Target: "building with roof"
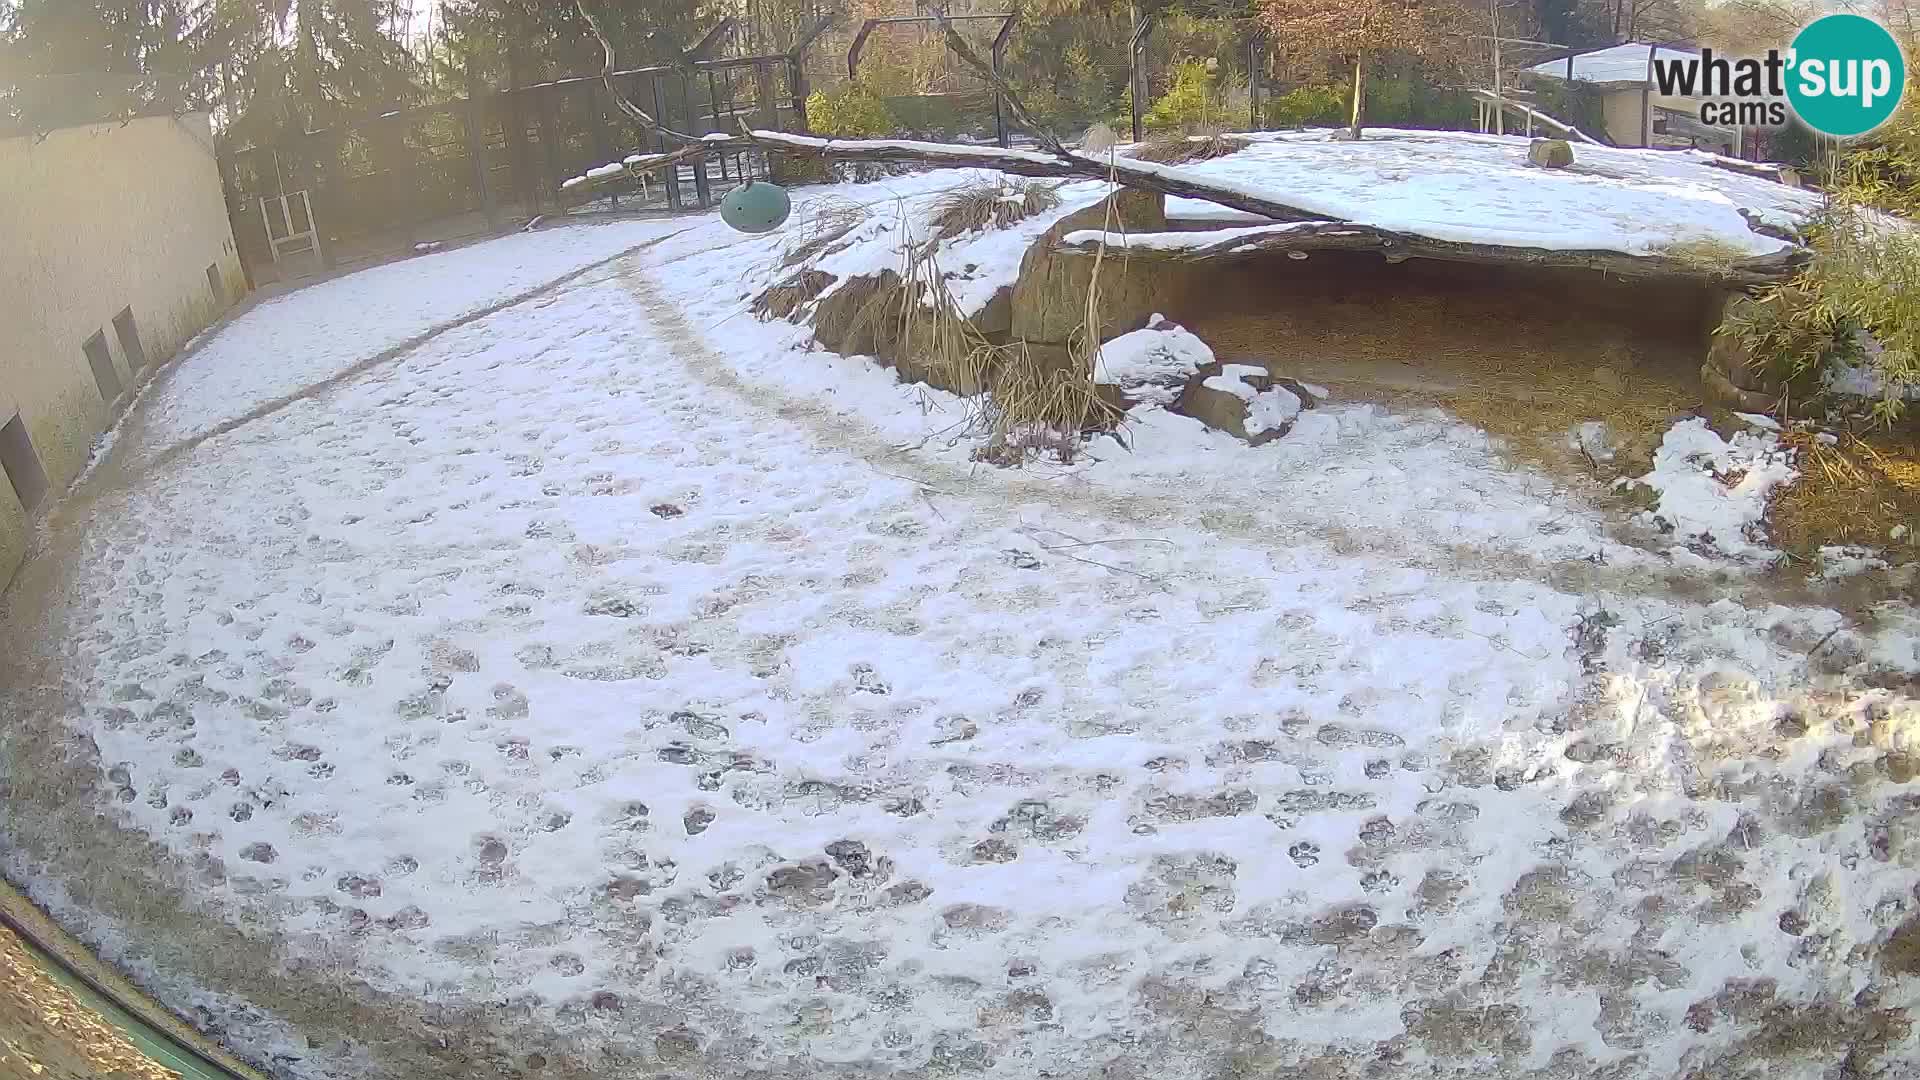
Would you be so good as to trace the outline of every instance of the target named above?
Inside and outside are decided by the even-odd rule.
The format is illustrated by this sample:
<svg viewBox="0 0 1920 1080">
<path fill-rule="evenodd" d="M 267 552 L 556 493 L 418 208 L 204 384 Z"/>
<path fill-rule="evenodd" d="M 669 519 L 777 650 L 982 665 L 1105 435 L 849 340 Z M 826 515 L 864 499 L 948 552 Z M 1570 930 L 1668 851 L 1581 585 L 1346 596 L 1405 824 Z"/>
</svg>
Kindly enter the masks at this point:
<svg viewBox="0 0 1920 1080">
<path fill-rule="evenodd" d="M 1698 60 L 1699 52 L 1642 42 L 1632 42 L 1531 65 L 1525 74 L 1535 80 L 1556 80 L 1578 85 L 1599 95 L 1606 139 L 1621 147 L 1691 147 L 1739 156 L 1744 134 L 1738 129 L 1705 124 L 1699 119 L 1704 97 L 1661 94 L 1654 77 L 1654 61 Z"/>
<path fill-rule="evenodd" d="M 84 469 L 97 436 L 109 427 L 144 379 L 247 290 L 232 234 L 209 119 L 205 113 L 143 116 L 0 138 L 0 324 L 9 330 L 0 350 L 0 562 L 0 586 L 10 579 L 27 552 L 33 516 Z"/>
</svg>

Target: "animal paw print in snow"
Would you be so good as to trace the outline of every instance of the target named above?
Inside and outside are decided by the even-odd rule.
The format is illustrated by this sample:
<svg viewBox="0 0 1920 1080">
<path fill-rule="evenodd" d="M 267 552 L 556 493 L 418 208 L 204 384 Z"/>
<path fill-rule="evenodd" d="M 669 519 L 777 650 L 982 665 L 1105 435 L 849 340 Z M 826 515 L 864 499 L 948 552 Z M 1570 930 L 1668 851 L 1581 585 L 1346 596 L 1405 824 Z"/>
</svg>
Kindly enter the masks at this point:
<svg viewBox="0 0 1920 1080">
<path fill-rule="evenodd" d="M 890 687 L 870 664 L 861 663 L 853 666 L 851 672 L 856 691 L 878 695 L 890 694 Z"/>
</svg>

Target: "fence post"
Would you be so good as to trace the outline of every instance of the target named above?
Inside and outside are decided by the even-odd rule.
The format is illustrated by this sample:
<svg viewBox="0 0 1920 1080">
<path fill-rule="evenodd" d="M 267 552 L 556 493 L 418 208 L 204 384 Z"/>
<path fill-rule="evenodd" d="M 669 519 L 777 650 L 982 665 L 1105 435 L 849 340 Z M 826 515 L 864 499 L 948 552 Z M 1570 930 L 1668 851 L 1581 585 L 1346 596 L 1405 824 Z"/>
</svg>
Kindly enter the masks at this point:
<svg viewBox="0 0 1920 1080">
<path fill-rule="evenodd" d="M 526 140 L 525 91 L 514 89 L 507 94 L 507 110 L 509 162 L 515 194 L 523 209 L 529 215 L 537 215 L 540 207 L 538 189 L 531 175 L 531 162 Z"/>
<path fill-rule="evenodd" d="M 497 228 L 499 223 L 498 209 L 491 183 L 485 145 L 486 105 L 481 93 L 478 73 L 470 58 L 467 69 L 467 108 L 465 114 L 466 144 L 480 206 L 489 229 Z"/>
<path fill-rule="evenodd" d="M 557 88 L 554 84 L 549 84 L 538 92 L 540 136 L 544 171 L 541 187 L 543 200 L 549 192 L 557 193 L 560 177 L 560 164 L 555 154 L 556 146 L 556 123 L 554 98 Z M 560 206 L 556 194 L 555 207 Z"/>
<path fill-rule="evenodd" d="M 769 130 L 781 130 L 778 114 L 778 106 L 772 61 L 763 59 L 756 62 L 754 69 L 757 101 L 762 124 Z M 801 130 L 805 131 L 804 116 L 804 101 L 796 95 L 794 106 L 801 114 Z M 790 59 L 788 63 L 797 78 L 804 80 L 804 74 L 798 73 L 798 65 Z"/>
<path fill-rule="evenodd" d="M 709 96 L 709 111 L 711 118 L 711 131 L 724 131 L 724 124 L 714 71 L 709 68 L 706 79 Z M 724 183 L 728 178 L 726 155 L 720 154 L 718 158 L 720 178 Z"/>
<path fill-rule="evenodd" d="M 315 242 L 321 249 L 321 264 L 329 272 L 336 268 L 335 253 L 330 243 L 324 243 L 324 230 L 318 224 L 312 198 L 320 184 L 325 184 L 322 200 L 330 220 L 339 216 L 340 200 L 335 197 L 344 154 L 346 134 L 344 127 L 336 127 L 333 134 L 298 142 L 299 151 L 289 153 L 306 176 L 296 176 L 296 182 L 310 193 L 307 202 L 310 223 L 315 231 Z M 323 170 L 314 159 L 318 154 L 308 155 L 314 147 L 326 155 L 326 164 Z M 283 183 L 280 192 L 285 193 Z"/>
<path fill-rule="evenodd" d="M 601 97 L 603 88 L 590 83 L 587 90 L 591 109 L 592 136 L 597 160 L 595 166 L 611 163 L 616 152 L 609 149 L 608 127 L 609 119 L 606 104 Z M 619 208 L 619 196 L 617 188 L 610 190 L 611 206 L 616 212 Z"/>
<path fill-rule="evenodd" d="M 1001 77 L 1006 47 L 1018 17 L 1017 12 L 1008 15 L 997 32 L 991 47 L 991 68 L 997 78 Z M 1006 105 L 1004 96 L 996 88 L 995 95 L 995 119 L 997 144 L 1002 148 L 1010 147 L 1010 134 L 1006 117 Z"/>
<path fill-rule="evenodd" d="M 789 56 L 787 62 L 790 84 L 792 92 L 792 107 L 795 114 L 797 133 L 805 134 L 810 132 L 806 104 L 809 93 L 808 79 L 802 62 L 797 53 Z"/>
<path fill-rule="evenodd" d="M 689 162 L 694 174 L 696 196 L 699 206 L 704 209 L 711 205 L 711 195 L 706 158 L 696 158 Z M 692 84 L 687 74 L 683 71 L 680 78 L 681 103 L 685 121 L 684 130 L 691 131 L 695 128 L 698 119 L 696 105 L 692 95 Z"/>
<path fill-rule="evenodd" d="M 1261 130 L 1259 98 L 1260 78 L 1259 51 L 1262 39 L 1260 33 L 1256 32 L 1249 36 L 1248 56 L 1249 60 L 1249 130 Z"/>
<path fill-rule="evenodd" d="M 663 173 L 663 180 L 668 207 L 671 211 L 683 208 L 679 184 L 679 166 L 675 164 L 667 167 Z M 653 115 L 658 118 L 665 118 L 669 115 L 664 110 L 664 99 L 661 75 L 656 72 L 650 76 L 652 82 L 654 111 Z M 667 150 L 665 139 L 655 134 L 659 150 Z"/>
<path fill-rule="evenodd" d="M 412 175 L 411 156 L 406 140 L 407 118 L 403 109 L 393 116 L 382 121 L 379 134 L 386 159 L 393 222 L 405 245 L 410 248 L 414 240 L 415 210 L 417 186 Z"/>
<path fill-rule="evenodd" d="M 1152 10 L 1148 9 L 1137 16 L 1130 42 L 1130 57 L 1131 139 L 1136 143 L 1142 140 L 1142 121 L 1147 87 L 1144 66 L 1146 43 L 1153 21 Z"/>
</svg>

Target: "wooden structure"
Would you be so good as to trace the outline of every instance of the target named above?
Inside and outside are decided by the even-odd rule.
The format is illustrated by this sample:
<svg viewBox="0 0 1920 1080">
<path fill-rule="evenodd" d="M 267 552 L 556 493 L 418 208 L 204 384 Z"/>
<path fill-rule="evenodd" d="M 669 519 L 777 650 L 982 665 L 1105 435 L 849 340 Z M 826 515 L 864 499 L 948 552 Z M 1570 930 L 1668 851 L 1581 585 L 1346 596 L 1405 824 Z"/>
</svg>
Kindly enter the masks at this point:
<svg viewBox="0 0 1920 1080">
<path fill-rule="evenodd" d="M 310 194 L 310 218 L 324 222 L 331 236 L 380 236 L 395 244 L 410 244 L 424 223 L 476 212 L 491 226 L 562 209 L 563 180 L 628 153 L 671 150 L 656 133 L 633 123 L 615 107 L 600 73 L 499 90 L 479 90 L 445 102 L 373 115 L 329 129 L 302 133 L 269 145 L 223 149 L 220 162 L 241 240 L 256 264 L 271 261 L 281 236 L 263 225 L 259 205 L 304 190 Z M 611 78 L 621 92 L 695 135 L 743 129 L 806 131 L 807 82 L 800 63 L 803 44 L 790 53 L 692 61 L 616 71 Z M 664 209 L 709 205 L 726 185 L 760 171 L 754 155 L 736 151 L 677 164 L 645 185 L 638 180 L 600 192 L 618 202 L 658 205 Z"/>
</svg>

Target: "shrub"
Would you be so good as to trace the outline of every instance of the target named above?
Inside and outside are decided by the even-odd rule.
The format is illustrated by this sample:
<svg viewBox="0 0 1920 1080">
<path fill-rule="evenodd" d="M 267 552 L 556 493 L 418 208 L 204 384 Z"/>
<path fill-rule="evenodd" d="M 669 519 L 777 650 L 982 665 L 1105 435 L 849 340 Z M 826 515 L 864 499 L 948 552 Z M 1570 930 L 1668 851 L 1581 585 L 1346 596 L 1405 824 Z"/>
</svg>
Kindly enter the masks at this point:
<svg viewBox="0 0 1920 1080">
<path fill-rule="evenodd" d="M 1347 119 L 1350 107 L 1349 89 L 1342 85 L 1303 86 L 1269 99 L 1262 107 L 1265 124 L 1274 128 L 1299 128 L 1311 125 L 1330 125 L 1340 123 Z"/>
<path fill-rule="evenodd" d="M 1851 149 L 1840 157 L 1830 181 L 1831 187 L 1843 198 L 1908 217 L 1920 216 L 1920 123 L 1915 122 L 1910 112 L 1897 111 L 1895 117 L 1868 142 Z"/>
<path fill-rule="evenodd" d="M 1878 379 L 1885 393 L 1875 406 L 1876 418 L 1886 423 L 1898 418 L 1905 406 L 1904 391 L 1920 382 L 1920 235 L 1904 224 L 1867 210 L 1841 205 L 1811 225 L 1813 259 L 1791 284 L 1775 289 L 1722 327 L 1785 381 L 1819 374 L 1835 359 L 1862 364 Z"/>
<path fill-rule="evenodd" d="M 1198 60 L 1184 60 L 1176 63 L 1168 90 L 1152 104 L 1143 117 L 1143 129 L 1150 131 L 1182 131 L 1214 124 L 1223 115 L 1223 109 L 1216 97 L 1212 76 L 1205 61 Z"/>
<path fill-rule="evenodd" d="M 1805 383 L 1834 360 L 1844 358 L 1852 332 L 1836 320 L 1832 309 L 1820 303 L 1810 289 L 1798 282 L 1770 289 L 1757 298 L 1755 303 L 1734 305 L 1717 333 L 1732 337 L 1743 350 L 1761 362 L 1770 378 L 1782 383 Z"/>
<path fill-rule="evenodd" d="M 850 81 L 827 91 L 816 90 L 809 94 L 806 105 L 808 126 L 816 133 L 840 138 L 878 138 L 887 136 L 895 130 L 897 124 L 883 101 L 861 82 Z"/>
</svg>

